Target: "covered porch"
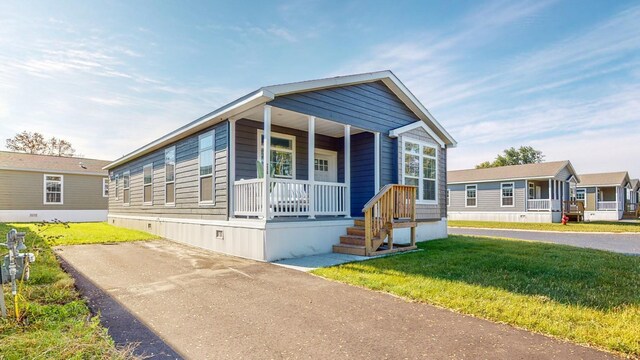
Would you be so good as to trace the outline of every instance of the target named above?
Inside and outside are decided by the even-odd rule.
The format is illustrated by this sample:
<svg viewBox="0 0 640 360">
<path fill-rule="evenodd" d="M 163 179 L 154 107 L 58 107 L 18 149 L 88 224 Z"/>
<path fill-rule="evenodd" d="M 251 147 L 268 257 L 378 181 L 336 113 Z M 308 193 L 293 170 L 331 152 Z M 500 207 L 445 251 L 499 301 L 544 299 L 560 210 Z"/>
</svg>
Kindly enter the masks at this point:
<svg viewBox="0 0 640 360">
<path fill-rule="evenodd" d="M 335 218 L 349 218 L 353 215 L 361 215 L 362 206 L 380 189 L 380 133 L 294 111 L 267 105 L 255 107 L 229 119 L 229 166 L 230 182 L 229 207 L 230 217 L 269 220 Z"/>
<path fill-rule="evenodd" d="M 526 181 L 527 196 L 526 207 L 526 211 L 535 211 L 560 212 L 561 210 L 562 199 L 565 199 L 568 182 L 552 179 L 531 179 Z"/>
</svg>

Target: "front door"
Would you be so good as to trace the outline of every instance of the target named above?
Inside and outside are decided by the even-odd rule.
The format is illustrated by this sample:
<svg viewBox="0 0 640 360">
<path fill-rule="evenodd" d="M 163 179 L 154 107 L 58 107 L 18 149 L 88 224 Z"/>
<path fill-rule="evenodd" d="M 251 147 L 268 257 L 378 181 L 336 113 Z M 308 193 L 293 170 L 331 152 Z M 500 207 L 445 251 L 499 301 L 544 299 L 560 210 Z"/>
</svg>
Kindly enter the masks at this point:
<svg viewBox="0 0 640 360">
<path fill-rule="evenodd" d="M 337 152 L 328 150 L 319 149 L 315 149 L 314 170 L 315 168 L 315 181 L 326 182 L 337 182 Z"/>
</svg>

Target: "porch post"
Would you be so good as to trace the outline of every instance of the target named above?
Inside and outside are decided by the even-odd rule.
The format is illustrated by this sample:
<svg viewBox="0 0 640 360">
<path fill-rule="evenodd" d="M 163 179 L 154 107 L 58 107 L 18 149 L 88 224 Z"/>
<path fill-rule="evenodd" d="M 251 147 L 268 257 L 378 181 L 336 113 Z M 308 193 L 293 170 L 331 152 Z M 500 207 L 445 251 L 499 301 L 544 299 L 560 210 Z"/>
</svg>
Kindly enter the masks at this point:
<svg viewBox="0 0 640 360">
<path fill-rule="evenodd" d="M 351 125 L 346 124 L 344 127 L 344 179 L 346 186 L 345 202 L 346 218 L 351 218 L 351 161 L 351 141 L 350 137 L 351 131 Z"/>
<path fill-rule="evenodd" d="M 620 210 L 619 197 L 619 187 L 616 186 L 615 191 L 615 195 L 616 195 L 615 199 L 616 203 L 616 211 L 618 211 Z"/>
<path fill-rule="evenodd" d="M 529 180 L 525 180 L 525 211 L 528 211 L 529 192 L 528 181 Z"/>
<path fill-rule="evenodd" d="M 380 132 L 375 132 L 374 135 L 374 177 L 375 175 L 374 182 L 374 193 L 377 194 L 380 189 Z"/>
<path fill-rule="evenodd" d="M 263 125 L 264 144 L 263 145 L 263 172 L 264 176 L 263 191 L 263 205 L 264 219 L 267 220 L 270 218 L 270 158 L 271 132 L 271 106 L 265 104 L 264 108 Z"/>
<path fill-rule="evenodd" d="M 549 179 L 548 184 L 549 202 L 549 211 L 552 211 L 552 191 L 553 183 L 551 179 Z"/>
<path fill-rule="evenodd" d="M 309 183 L 308 187 L 309 209 L 309 219 L 315 219 L 315 169 L 314 165 L 315 157 L 315 116 L 309 116 L 308 119 L 308 179 Z"/>
<path fill-rule="evenodd" d="M 235 182 L 236 174 L 235 176 L 236 150 L 235 137 L 236 129 L 236 119 L 229 119 L 229 183 L 228 195 L 229 213 L 229 217 L 234 218 L 235 216 Z"/>
</svg>

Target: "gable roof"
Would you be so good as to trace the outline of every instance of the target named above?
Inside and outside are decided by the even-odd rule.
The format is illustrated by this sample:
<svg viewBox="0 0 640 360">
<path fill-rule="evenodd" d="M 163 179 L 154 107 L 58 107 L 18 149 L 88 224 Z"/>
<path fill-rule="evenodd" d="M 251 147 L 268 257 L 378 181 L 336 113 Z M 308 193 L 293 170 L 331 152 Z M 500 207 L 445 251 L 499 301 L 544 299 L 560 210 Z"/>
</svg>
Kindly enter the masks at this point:
<svg viewBox="0 0 640 360">
<path fill-rule="evenodd" d="M 619 172 L 597 173 L 589 174 L 585 174 L 579 175 L 580 181 L 577 187 L 600 186 L 625 186 L 629 181 L 629 177 L 627 171 L 623 171 Z"/>
<path fill-rule="evenodd" d="M 103 169 L 110 161 L 73 157 L 64 157 L 48 155 L 42 155 L 3 151 L 0 151 L 0 170 L 14 170 L 76 174 L 97 175 L 101 175 L 105 176 L 109 173 Z"/>
<path fill-rule="evenodd" d="M 631 179 L 630 182 L 632 190 L 636 190 L 640 188 L 640 180 L 638 179 Z"/>
<path fill-rule="evenodd" d="M 533 164 L 515 165 L 490 168 L 447 171 L 447 183 L 458 183 L 487 182 L 491 181 L 514 180 L 540 178 L 555 178 L 564 168 L 568 167 L 571 175 L 575 175 L 575 171 L 569 160 L 564 161 L 546 162 Z M 568 179 L 558 179 L 563 181 Z"/>
<path fill-rule="evenodd" d="M 445 143 L 453 148 L 457 143 L 453 138 L 435 119 L 422 104 L 390 70 L 344 76 L 267 86 L 263 87 L 223 106 L 218 109 L 191 122 L 148 144 L 135 150 L 107 165 L 104 169 L 110 169 L 148 153 L 166 146 L 175 141 L 190 135 L 239 114 L 247 110 L 275 99 L 275 97 L 302 92 L 306 92 L 337 87 L 381 81 Z"/>
</svg>

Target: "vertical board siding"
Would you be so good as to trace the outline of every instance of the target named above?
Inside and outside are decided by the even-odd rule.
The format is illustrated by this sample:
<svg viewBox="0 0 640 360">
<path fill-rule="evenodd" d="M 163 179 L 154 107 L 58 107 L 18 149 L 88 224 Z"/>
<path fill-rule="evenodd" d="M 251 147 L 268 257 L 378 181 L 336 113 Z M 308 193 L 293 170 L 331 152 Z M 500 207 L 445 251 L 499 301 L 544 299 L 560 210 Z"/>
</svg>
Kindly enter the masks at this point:
<svg viewBox="0 0 640 360">
<path fill-rule="evenodd" d="M 236 180 L 245 179 L 252 179 L 257 177 L 257 169 L 256 162 L 258 158 L 258 130 L 263 128 L 263 123 L 246 119 L 237 120 L 236 127 Z M 292 135 L 296 137 L 296 150 L 295 159 L 296 165 L 295 176 L 297 180 L 308 180 L 308 132 L 295 129 L 272 125 L 271 131 L 277 133 Z M 338 175 L 338 182 L 344 182 L 344 138 L 335 138 L 323 135 L 315 134 L 315 148 L 336 151 L 338 159 L 337 167 Z"/>
<path fill-rule="evenodd" d="M 452 184 L 448 185 L 450 192 L 450 202 L 449 211 L 455 211 L 480 212 L 484 211 L 493 212 L 521 212 L 525 211 L 525 204 L 527 192 L 525 186 L 525 180 L 517 180 L 513 181 L 503 181 L 479 183 L 475 183 L 477 185 L 477 207 L 465 207 L 465 186 L 474 184 L 474 183 L 462 184 Z M 501 207 L 501 182 L 514 182 L 515 189 L 514 194 L 514 202 L 515 206 L 511 207 Z"/>
<path fill-rule="evenodd" d="M 110 170 L 110 185 L 109 210 L 111 214 L 120 214 L 152 216 L 185 217 L 207 219 L 227 219 L 227 150 L 228 142 L 227 135 L 228 131 L 227 123 L 223 122 L 201 132 L 180 140 L 170 145 Z M 198 135 L 215 129 L 215 205 L 199 206 L 198 150 Z M 175 206 L 169 206 L 165 205 L 164 187 L 165 183 L 164 156 L 165 149 L 174 145 L 176 149 Z M 143 179 L 142 170 L 143 166 L 153 162 L 153 205 L 143 205 Z M 120 190 L 120 200 L 115 200 L 115 177 L 116 173 L 122 180 L 122 175 L 126 170 L 130 170 L 130 206 L 124 206 L 122 196 L 123 184 L 121 179 Z"/>
<path fill-rule="evenodd" d="M 390 130 L 421 120 L 383 83 L 379 81 L 371 83 L 345 86 L 339 88 L 319 90 L 275 97 L 269 104 L 273 106 L 351 125 L 365 129 L 380 132 L 387 135 Z"/>
<path fill-rule="evenodd" d="M 447 169 L 446 164 L 447 159 L 446 154 L 446 148 L 442 148 L 423 128 L 420 127 L 406 132 L 399 135 L 395 145 L 395 151 L 394 155 L 396 160 L 395 173 L 398 182 L 402 181 L 404 168 L 402 168 L 403 156 L 403 140 L 416 140 L 420 142 L 432 145 L 437 149 L 437 173 L 438 199 L 437 204 L 422 204 L 418 203 L 416 206 L 417 219 L 422 220 L 438 220 L 446 216 L 446 194 L 447 182 L 446 173 Z"/>
</svg>

